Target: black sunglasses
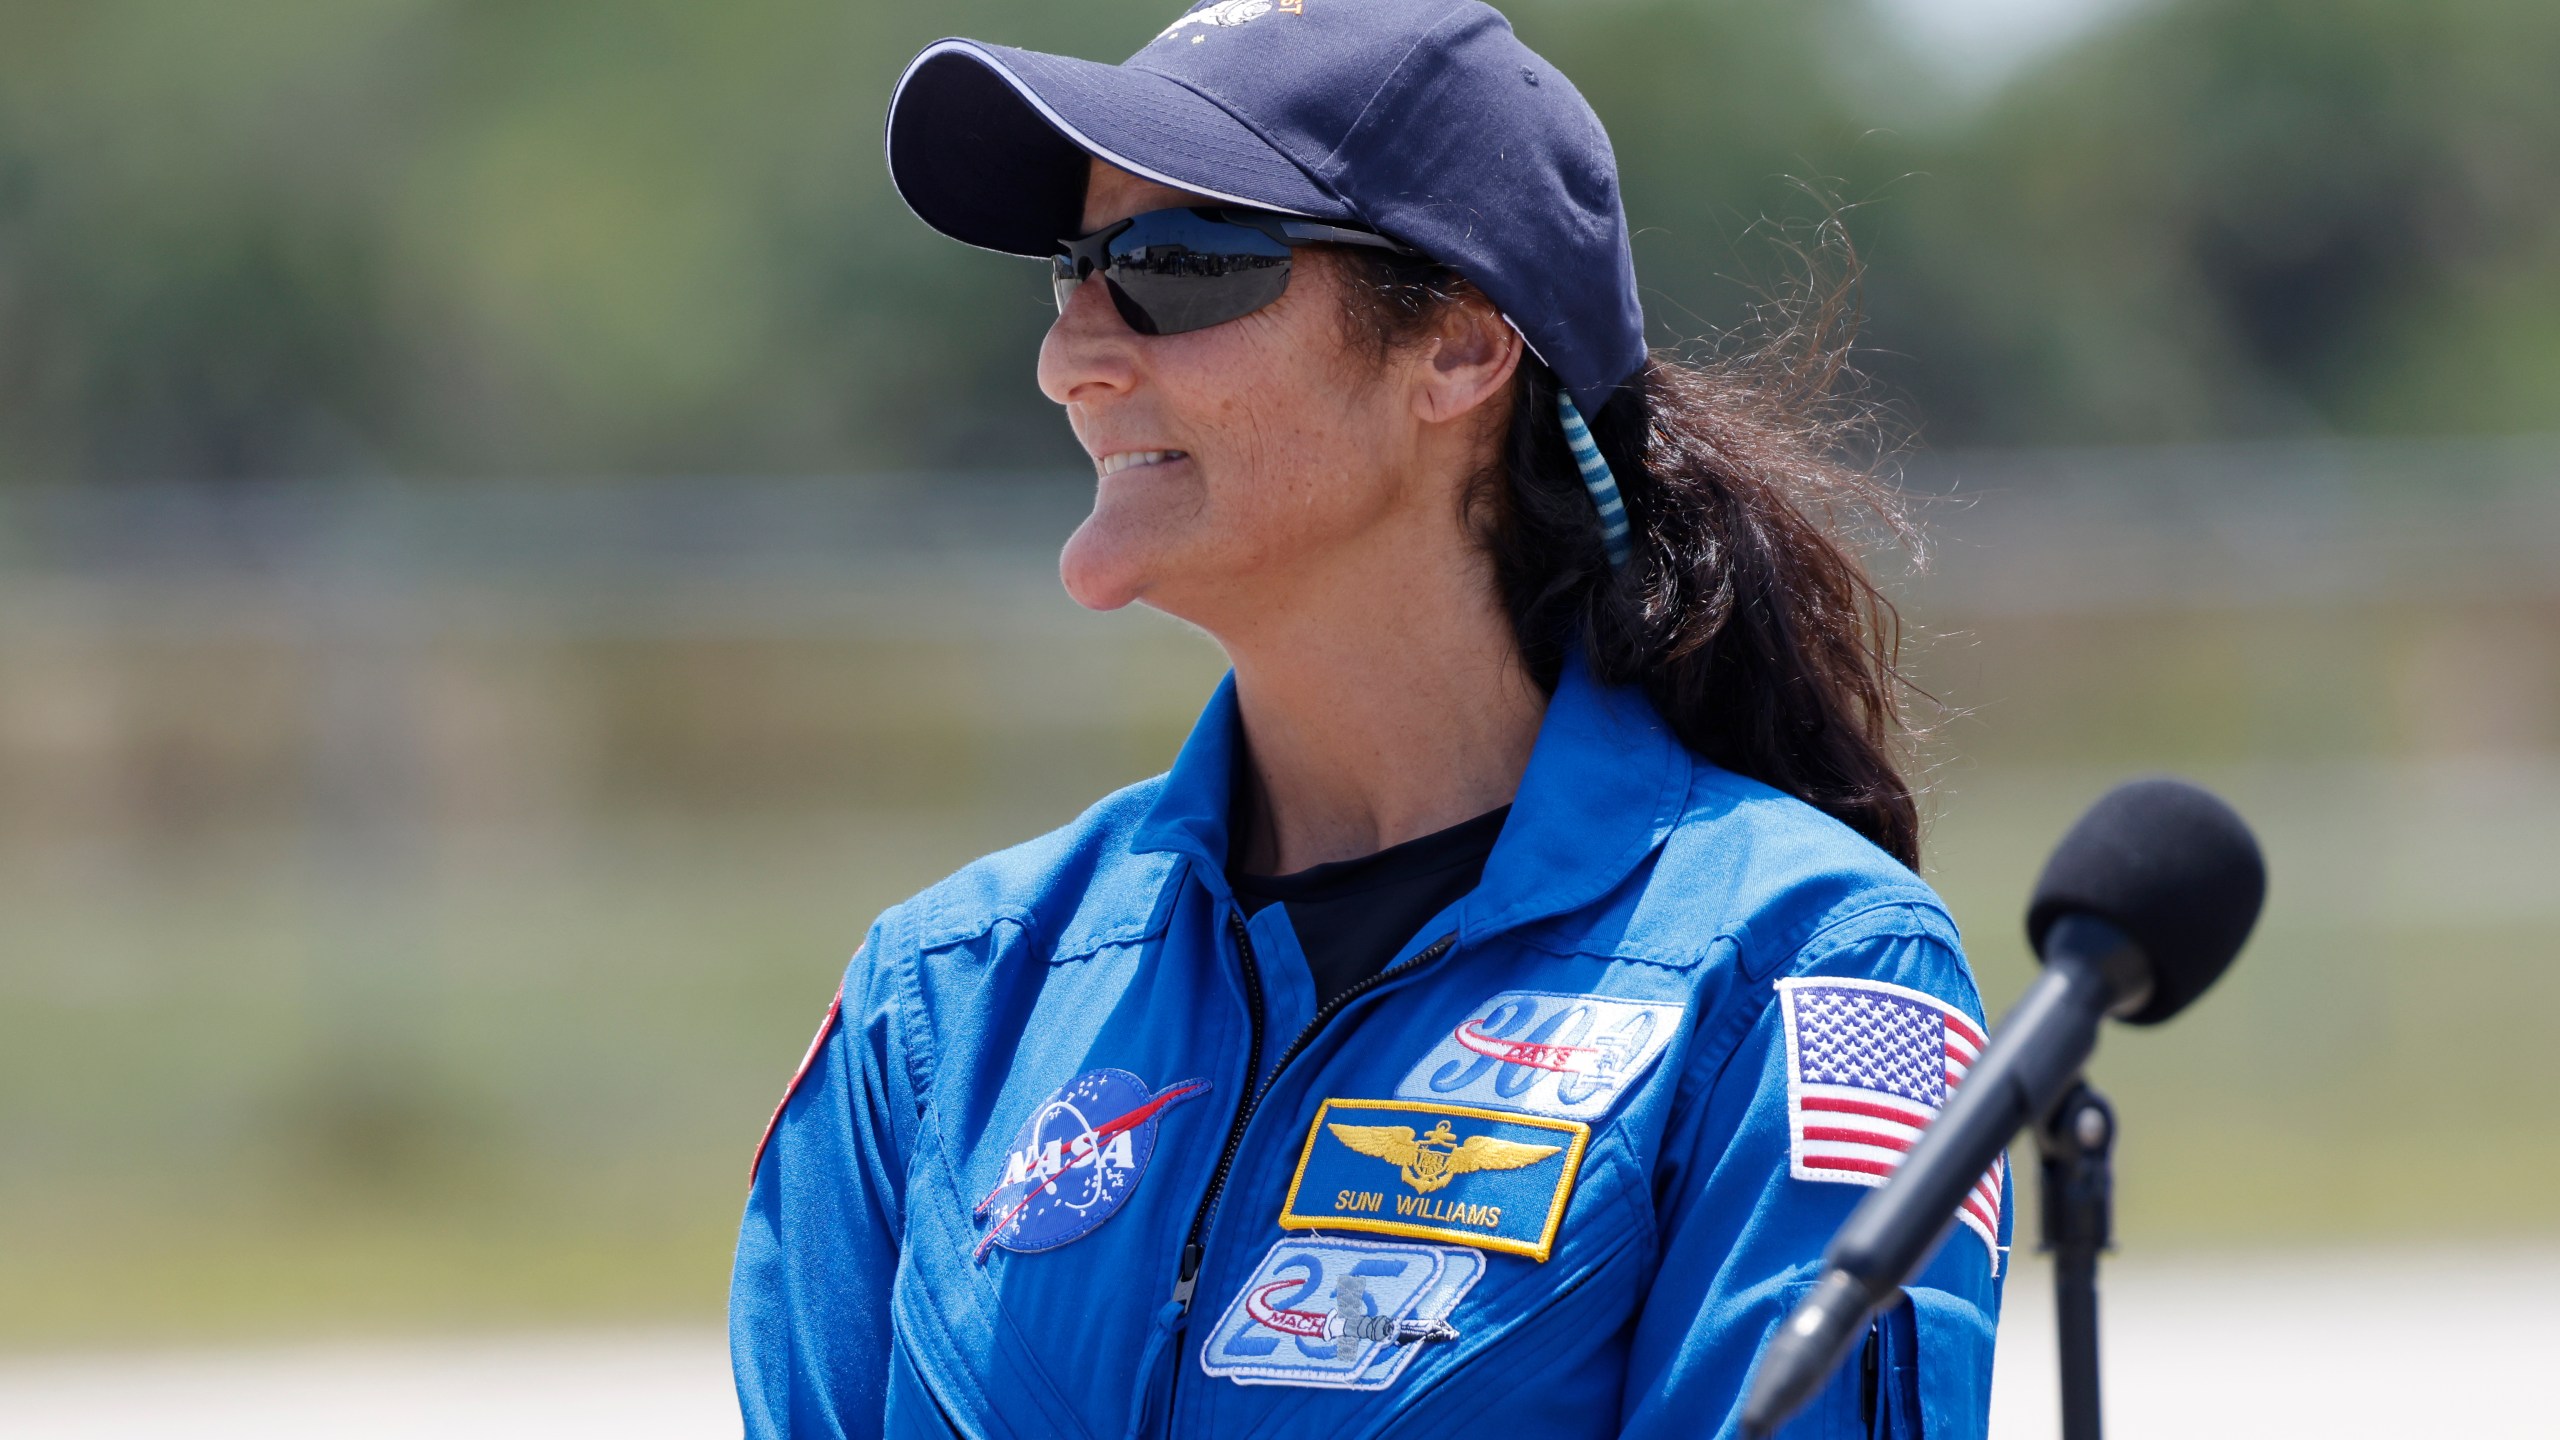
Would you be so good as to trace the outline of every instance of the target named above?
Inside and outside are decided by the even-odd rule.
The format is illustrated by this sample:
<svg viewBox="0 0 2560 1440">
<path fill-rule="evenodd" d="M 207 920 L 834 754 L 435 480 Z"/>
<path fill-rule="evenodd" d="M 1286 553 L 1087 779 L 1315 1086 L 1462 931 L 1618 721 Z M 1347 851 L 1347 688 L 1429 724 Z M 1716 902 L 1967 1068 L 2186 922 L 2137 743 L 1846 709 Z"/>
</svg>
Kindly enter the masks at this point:
<svg viewBox="0 0 2560 1440">
<path fill-rule="evenodd" d="M 1378 234 L 1266 211 L 1244 209 L 1172 208 L 1139 214 L 1079 239 L 1058 241 L 1060 252 L 1050 257 L 1054 295 L 1062 314 L 1083 280 L 1100 272 L 1116 309 L 1133 330 L 1152 337 L 1199 330 L 1245 316 L 1278 300 L 1287 287 L 1294 244 L 1343 244 L 1413 255 L 1412 249 Z"/>
</svg>

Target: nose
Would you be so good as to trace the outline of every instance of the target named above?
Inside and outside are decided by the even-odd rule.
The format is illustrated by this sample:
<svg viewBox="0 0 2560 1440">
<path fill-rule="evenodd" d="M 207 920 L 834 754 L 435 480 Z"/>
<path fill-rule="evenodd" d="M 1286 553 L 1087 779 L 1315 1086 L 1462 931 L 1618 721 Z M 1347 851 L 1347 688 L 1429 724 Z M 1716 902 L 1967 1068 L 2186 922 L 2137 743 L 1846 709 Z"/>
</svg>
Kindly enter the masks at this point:
<svg viewBox="0 0 2560 1440">
<path fill-rule="evenodd" d="M 1087 404 L 1129 391 L 1137 382 L 1137 335 L 1117 312 L 1101 275 L 1090 275 L 1075 286 L 1066 304 L 1044 338 L 1038 357 L 1038 381 L 1043 394 L 1062 405 Z"/>
</svg>

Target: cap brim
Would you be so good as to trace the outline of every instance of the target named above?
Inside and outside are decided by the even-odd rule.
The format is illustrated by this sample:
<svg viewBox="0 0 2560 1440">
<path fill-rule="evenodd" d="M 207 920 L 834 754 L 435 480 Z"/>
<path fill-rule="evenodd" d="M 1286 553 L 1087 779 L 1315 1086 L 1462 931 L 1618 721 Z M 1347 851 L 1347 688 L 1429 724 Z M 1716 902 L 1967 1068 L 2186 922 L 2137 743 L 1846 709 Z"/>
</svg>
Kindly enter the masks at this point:
<svg viewBox="0 0 2560 1440">
<path fill-rule="evenodd" d="M 1051 254 L 1059 240 L 1079 234 L 1089 156 L 1154 181 L 1230 203 L 1336 220 L 1357 220 L 1357 214 L 1227 110 L 1170 77 L 1139 69 L 951 38 L 928 47 L 907 67 L 890 105 L 886 142 L 892 182 L 919 219 L 948 236 L 985 249 L 1034 257 Z"/>
</svg>

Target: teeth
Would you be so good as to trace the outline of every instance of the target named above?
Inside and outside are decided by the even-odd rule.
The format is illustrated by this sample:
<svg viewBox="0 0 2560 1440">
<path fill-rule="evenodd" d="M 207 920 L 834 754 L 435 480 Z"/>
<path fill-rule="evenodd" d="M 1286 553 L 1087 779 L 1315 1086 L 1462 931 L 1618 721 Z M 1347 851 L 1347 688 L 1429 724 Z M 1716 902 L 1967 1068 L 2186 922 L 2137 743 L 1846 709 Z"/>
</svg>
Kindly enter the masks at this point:
<svg viewBox="0 0 2560 1440">
<path fill-rule="evenodd" d="M 1099 475 L 1106 477 L 1132 467 L 1157 463 L 1184 457 L 1186 453 L 1178 450 L 1149 450 L 1121 452 L 1103 457 L 1096 462 Z"/>
</svg>

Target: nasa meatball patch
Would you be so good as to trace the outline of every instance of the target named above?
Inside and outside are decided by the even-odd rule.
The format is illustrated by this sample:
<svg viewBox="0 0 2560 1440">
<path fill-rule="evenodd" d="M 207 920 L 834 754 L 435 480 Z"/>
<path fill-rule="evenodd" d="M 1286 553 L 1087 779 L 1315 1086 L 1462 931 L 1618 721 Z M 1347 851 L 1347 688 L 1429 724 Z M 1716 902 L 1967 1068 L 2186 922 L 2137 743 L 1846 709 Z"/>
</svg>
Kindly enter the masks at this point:
<svg viewBox="0 0 2560 1440">
<path fill-rule="evenodd" d="M 1006 1151 L 1002 1178 L 976 1209 L 976 1220 L 987 1228 L 973 1253 L 982 1262 L 992 1246 L 1027 1253 L 1054 1249 L 1080 1239 L 1116 1213 L 1134 1191 L 1151 1161 L 1161 1114 L 1169 1107 L 1208 1092 L 1208 1080 L 1183 1081 L 1155 1092 L 1130 1071 L 1107 1068 L 1085 1072 L 1056 1089 L 1038 1105 Z"/>
</svg>

